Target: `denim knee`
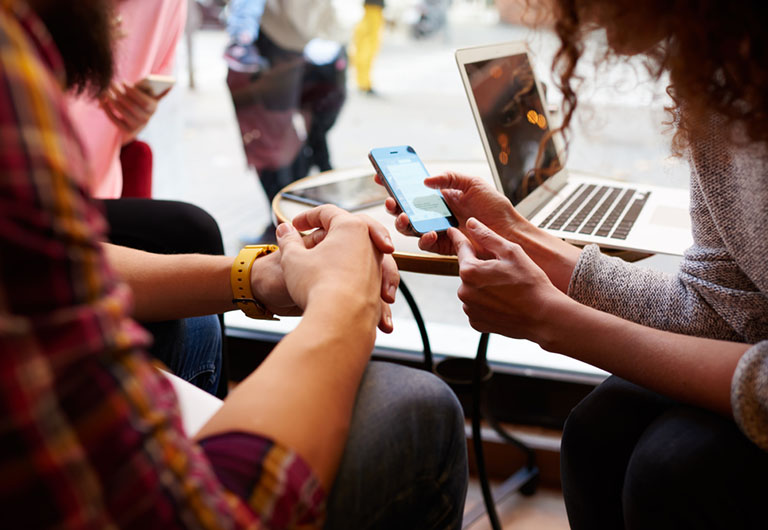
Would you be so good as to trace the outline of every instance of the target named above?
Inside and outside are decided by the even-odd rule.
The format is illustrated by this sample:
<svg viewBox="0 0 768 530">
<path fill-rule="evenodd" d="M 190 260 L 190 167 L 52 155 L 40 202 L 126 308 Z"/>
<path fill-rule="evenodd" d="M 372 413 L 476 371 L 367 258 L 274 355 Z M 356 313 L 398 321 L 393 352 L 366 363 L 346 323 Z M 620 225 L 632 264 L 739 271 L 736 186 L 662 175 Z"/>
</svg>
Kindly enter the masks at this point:
<svg viewBox="0 0 768 530">
<path fill-rule="evenodd" d="M 372 529 L 405 528 L 460 528 L 467 481 L 466 445 L 462 410 L 455 395 L 444 383 L 430 373 L 388 363 L 372 362 L 369 366 L 361 383 L 347 445 L 337 479 L 330 497 L 326 528 Z"/>
<path fill-rule="evenodd" d="M 180 337 L 182 344 L 176 365 L 170 367 L 177 375 L 204 390 L 215 395 L 221 378 L 222 356 L 222 333 L 217 314 L 208 316 L 187 318 L 183 322 L 184 331 Z"/>
</svg>

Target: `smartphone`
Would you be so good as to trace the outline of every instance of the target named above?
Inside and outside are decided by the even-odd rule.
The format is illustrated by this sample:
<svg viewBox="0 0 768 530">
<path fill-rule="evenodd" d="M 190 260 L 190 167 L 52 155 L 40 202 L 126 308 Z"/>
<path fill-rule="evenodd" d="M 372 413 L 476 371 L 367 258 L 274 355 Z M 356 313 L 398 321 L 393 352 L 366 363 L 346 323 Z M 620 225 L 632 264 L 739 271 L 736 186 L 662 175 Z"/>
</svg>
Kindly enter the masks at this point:
<svg viewBox="0 0 768 530">
<path fill-rule="evenodd" d="M 172 87 L 175 83 L 175 78 L 167 75 L 150 74 L 138 83 L 138 87 L 154 97 L 160 97 Z"/>
<path fill-rule="evenodd" d="M 420 235 L 433 231 L 444 231 L 458 224 L 455 217 L 448 207 L 439 191 L 427 187 L 423 181 L 429 174 L 412 146 L 396 146 L 372 149 L 369 154 L 369 159 L 382 179 L 387 189 L 402 210 L 408 215 L 412 229 Z"/>
</svg>

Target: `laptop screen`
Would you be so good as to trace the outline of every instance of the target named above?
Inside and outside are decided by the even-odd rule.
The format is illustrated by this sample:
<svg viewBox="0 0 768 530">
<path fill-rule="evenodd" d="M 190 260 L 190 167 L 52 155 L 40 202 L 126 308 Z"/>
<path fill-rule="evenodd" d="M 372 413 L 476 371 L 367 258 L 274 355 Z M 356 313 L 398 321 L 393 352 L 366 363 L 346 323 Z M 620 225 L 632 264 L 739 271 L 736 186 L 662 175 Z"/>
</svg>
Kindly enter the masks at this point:
<svg viewBox="0 0 768 530">
<path fill-rule="evenodd" d="M 537 159 L 541 142 L 550 129 L 527 54 L 519 53 L 506 56 L 464 64 L 484 133 L 492 154 L 503 191 L 513 204 L 517 204 L 562 167 L 552 137 L 546 142 L 537 169 Z"/>
</svg>

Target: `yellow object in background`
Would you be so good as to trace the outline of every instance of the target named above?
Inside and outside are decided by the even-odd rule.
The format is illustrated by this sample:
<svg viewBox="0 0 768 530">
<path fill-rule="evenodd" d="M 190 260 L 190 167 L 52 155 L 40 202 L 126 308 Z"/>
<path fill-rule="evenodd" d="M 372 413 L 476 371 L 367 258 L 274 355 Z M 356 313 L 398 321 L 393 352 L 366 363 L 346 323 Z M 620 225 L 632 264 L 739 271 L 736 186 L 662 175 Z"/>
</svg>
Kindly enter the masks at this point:
<svg viewBox="0 0 768 530">
<path fill-rule="evenodd" d="M 356 27 L 354 34 L 354 45 L 355 49 L 352 61 L 355 69 L 358 88 L 363 91 L 372 91 L 372 84 L 370 74 L 374 59 L 379 50 L 381 41 L 381 32 L 384 20 L 382 7 L 377 5 L 365 5 L 363 17 Z"/>
</svg>

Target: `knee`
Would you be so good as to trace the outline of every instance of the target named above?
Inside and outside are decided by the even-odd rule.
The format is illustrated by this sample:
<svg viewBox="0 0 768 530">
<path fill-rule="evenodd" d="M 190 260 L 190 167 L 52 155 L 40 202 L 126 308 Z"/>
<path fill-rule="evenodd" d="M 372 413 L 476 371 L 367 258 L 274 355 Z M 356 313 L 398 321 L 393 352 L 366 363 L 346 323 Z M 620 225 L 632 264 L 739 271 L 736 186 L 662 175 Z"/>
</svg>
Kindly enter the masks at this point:
<svg viewBox="0 0 768 530">
<path fill-rule="evenodd" d="M 651 424 L 635 446 L 628 464 L 624 484 L 622 503 L 628 528 L 676 528 L 699 527 L 692 522 L 713 507 L 725 502 L 728 477 L 738 480 L 738 473 L 731 474 L 724 452 L 724 445 L 721 434 L 726 421 L 719 418 L 709 422 L 709 414 L 686 408 L 669 411 Z M 702 527 L 706 525 L 706 520 L 701 520 Z"/>
<path fill-rule="evenodd" d="M 561 444 L 563 449 L 580 446 L 592 436 L 594 432 L 592 428 L 596 422 L 593 410 L 593 403 L 592 396 L 588 395 L 571 410 L 567 417 L 563 427 L 562 439 Z"/>
<path fill-rule="evenodd" d="M 184 371 L 181 377 L 212 394 L 216 394 L 220 382 L 223 358 L 222 335 L 219 319 L 215 314 L 201 317 L 194 317 L 185 319 L 184 353 L 185 359 L 181 364 L 180 369 Z"/>
<path fill-rule="evenodd" d="M 647 391 L 635 385 L 617 377 L 609 377 L 574 407 L 568 416 L 563 429 L 562 444 L 564 449 L 575 449 L 584 445 L 593 446 L 610 437 L 621 437 L 626 425 L 632 424 L 633 418 L 626 418 L 633 413 L 638 406 L 643 406 L 646 402 L 645 395 Z M 616 435 L 611 431 L 617 431 Z"/>
<path fill-rule="evenodd" d="M 414 469 L 434 468 L 455 470 L 466 466 L 466 445 L 463 412 L 457 398 L 446 384 L 431 373 L 389 363 L 371 362 L 361 384 L 353 420 L 356 425 L 364 425 L 364 429 L 353 429 L 351 437 L 362 446 L 377 447 L 377 451 L 397 454 L 397 458 L 404 462 L 414 460 Z"/>
<path fill-rule="evenodd" d="M 431 373 L 394 364 L 373 362 L 369 367 L 365 382 L 369 383 L 386 396 L 384 405 L 386 414 L 400 421 L 412 421 L 414 426 L 427 432 L 438 432 L 453 433 L 460 430 L 463 437 L 463 413 L 460 403 L 451 389 L 442 381 Z"/>
<path fill-rule="evenodd" d="M 189 203 L 173 201 L 167 201 L 172 204 L 174 221 L 183 231 L 185 240 L 189 241 L 189 247 L 184 252 L 220 255 L 224 252 L 221 232 L 216 220 L 205 210 L 195 205 Z"/>
<path fill-rule="evenodd" d="M 455 395 L 445 383 L 431 373 L 388 363 L 372 362 L 369 366 L 361 385 L 345 456 L 345 469 L 356 468 L 357 479 L 343 481 L 347 486 L 339 486 L 338 496 L 352 484 L 356 486 L 356 491 L 376 495 L 389 492 L 392 497 L 376 509 L 371 521 L 399 521 L 399 524 L 370 524 L 374 527 L 391 528 L 414 527 L 413 522 L 418 519 L 439 521 L 460 520 L 467 483 L 467 455 L 463 411 Z M 359 479 L 366 476 L 375 476 L 377 493 L 370 493 L 368 484 L 360 484 Z M 429 527 L 450 527 L 450 524 L 437 524 Z M 397 468 L 397 473 L 393 474 L 388 471 Z"/>
<path fill-rule="evenodd" d="M 601 385 L 584 398 L 571 410 L 564 424 L 561 442 L 561 451 L 564 463 L 571 455 L 580 453 L 585 448 L 594 447 L 594 442 L 599 433 L 605 429 L 606 422 L 611 420 L 607 417 L 606 402 L 610 403 L 610 390 L 605 388 Z"/>
<path fill-rule="evenodd" d="M 564 425 L 561 442 L 561 477 L 564 490 L 569 493 L 580 490 L 583 484 L 592 480 L 596 469 L 635 443 L 633 419 L 626 419 L 634 413 L 630 403 L 634 387 L 620 379 L 611 377 L 596 388 L 579 403 L 569 414 Z"/>
</svg>

